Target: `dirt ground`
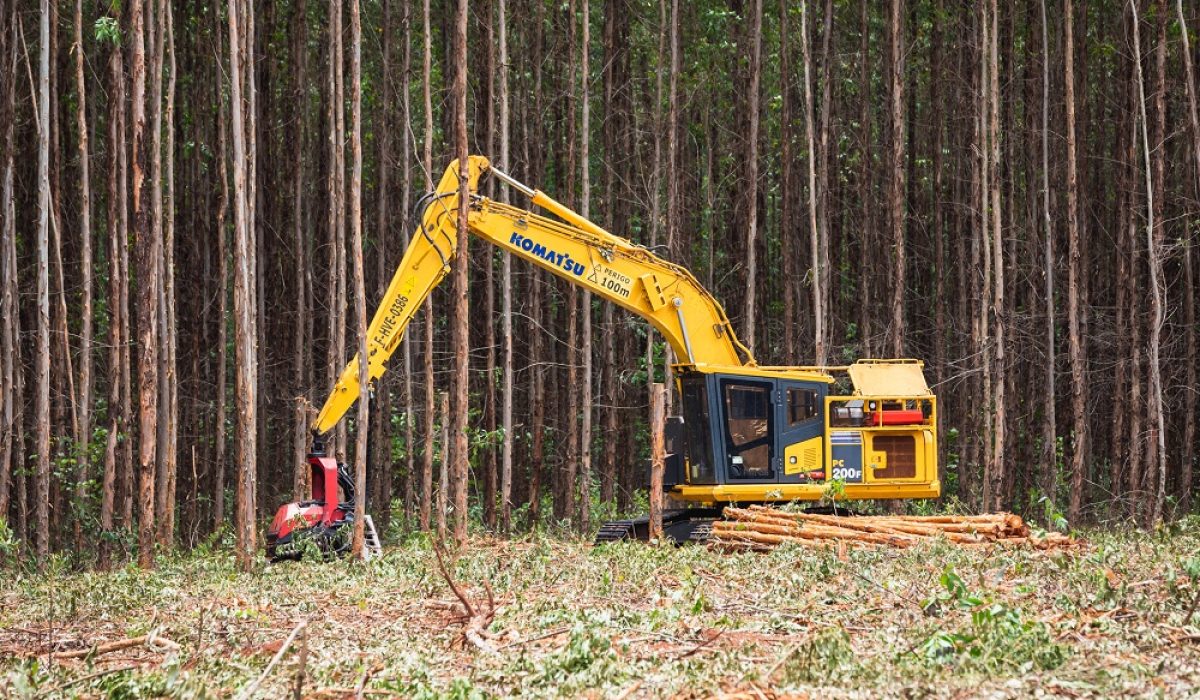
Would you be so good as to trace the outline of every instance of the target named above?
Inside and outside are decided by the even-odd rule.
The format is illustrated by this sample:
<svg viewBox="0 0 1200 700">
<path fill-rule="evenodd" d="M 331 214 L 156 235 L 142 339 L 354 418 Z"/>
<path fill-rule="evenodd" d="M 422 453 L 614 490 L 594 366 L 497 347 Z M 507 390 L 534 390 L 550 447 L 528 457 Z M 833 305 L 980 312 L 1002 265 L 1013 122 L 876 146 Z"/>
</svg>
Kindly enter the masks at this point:
<svg viewBox="0 0 1200 700">
<path fill-rule="evenodd" d="M 1051 553 L 1009 548 L 963 549 L 939 540 L 908 549 L 832 550 L 786 547 L 768 554 L 722 554 L 696 546 L 677 548 L 623 543 L 604 547 L 540 536 L 509 542 L 478 538 L 446 563 L 475 616 L 468 615 L 442 574 L 428 542 L 418 538 L 392 548 L 375 562 L 288 563 L 239 574 L 227 549 L 203 550 L 163 561 L 157 571 L 76 572 L 56 563 L 45 572 L 10 571 L 0 596 L 0 696 L 20 698 L 85 697 L 354 698 L 604 697 L 608 698 L 949 697 L 1194 697 L 1200 694 L 1200 522 L 1192 520 L 1158 532 L 1084 532 L 1089 545 L 1077 551 Z M 124 649 L 102 646 L 126 640 Z"/>
</svg>

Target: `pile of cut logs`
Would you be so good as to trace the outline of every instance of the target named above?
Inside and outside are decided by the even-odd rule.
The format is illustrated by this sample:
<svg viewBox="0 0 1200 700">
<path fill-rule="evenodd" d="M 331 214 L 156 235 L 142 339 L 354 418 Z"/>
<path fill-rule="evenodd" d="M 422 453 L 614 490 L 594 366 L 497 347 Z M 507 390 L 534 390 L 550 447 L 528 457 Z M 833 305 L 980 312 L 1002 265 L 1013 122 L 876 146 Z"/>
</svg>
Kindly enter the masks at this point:
<svg viewBox="0 0 1200 700">
<path fill-rule="evenodd" d="M 888 546 L 901 548 L 939 537 L 960 546 L 983 546 L 994 544 L 1051 549 L 1075 547 L 1080 543 L 1072 537 L 1055 532 L 1035 536 L 1020 517 L 1011 513 L 977 515 L 901 516 L 840 516 L 788 511 L 777 508 L 753 505 L 748 508 L 726 507 L 723 519 L 713 523 L 710 547 L 728 551 L 767 551 L 787 542 L 802 546 L 825 547 L 832 545 L 858 547 Z"/>
</svg>

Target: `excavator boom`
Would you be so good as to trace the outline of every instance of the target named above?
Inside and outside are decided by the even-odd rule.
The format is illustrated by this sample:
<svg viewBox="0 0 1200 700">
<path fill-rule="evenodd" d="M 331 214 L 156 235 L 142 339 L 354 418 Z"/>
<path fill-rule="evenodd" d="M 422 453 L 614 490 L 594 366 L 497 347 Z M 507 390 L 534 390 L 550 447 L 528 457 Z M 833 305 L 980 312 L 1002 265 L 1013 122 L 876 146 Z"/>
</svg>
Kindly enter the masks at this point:
<svg viewBox="0 0 1200 700">
<path fill-rule="evenodd" d="M 698 367 L 755 367 L 752 354 L 740 343 L 722 307 L 687 269 L 660 258 L 646 248 L 608 232 L 543 193 L 525 186 L 490 166 L 486 157 L 469 157 L 469 191 L 473 194 L 468 216 L 469 232 L 475 237 L 508 251 L 644 318 L 663 335 L 683 364 Z M 382 375 L 416 312 L 449 271 L 457 252 L 458 165 L 455 160 L 447 169 L 434 193 L 429 194 L 416 231 L 367 331 L 368 375 L 373 381 Z M 357 355 L 344 369 L 318 417 L 315 428 L 320 435 L 335 427 L 359 396 Z M 489 171 L 561 221 L 476 195 L 480 178 Z"/>
</svg>

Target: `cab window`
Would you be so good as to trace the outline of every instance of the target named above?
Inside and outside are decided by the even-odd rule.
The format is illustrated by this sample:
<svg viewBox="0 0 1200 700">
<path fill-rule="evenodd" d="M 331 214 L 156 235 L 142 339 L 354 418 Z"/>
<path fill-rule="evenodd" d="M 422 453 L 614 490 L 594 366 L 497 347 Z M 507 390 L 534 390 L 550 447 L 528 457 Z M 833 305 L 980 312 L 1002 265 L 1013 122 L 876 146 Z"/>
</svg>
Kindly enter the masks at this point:
<svg viewBox="0 0 1200 700">
<path fill-rule="evenodd" d="M 788 425 L 795 425 L 815 418 L 819 416 L 818 402 L 819 396 L 815 390 L 801 388 L 788 388 Z"/>
</svg>

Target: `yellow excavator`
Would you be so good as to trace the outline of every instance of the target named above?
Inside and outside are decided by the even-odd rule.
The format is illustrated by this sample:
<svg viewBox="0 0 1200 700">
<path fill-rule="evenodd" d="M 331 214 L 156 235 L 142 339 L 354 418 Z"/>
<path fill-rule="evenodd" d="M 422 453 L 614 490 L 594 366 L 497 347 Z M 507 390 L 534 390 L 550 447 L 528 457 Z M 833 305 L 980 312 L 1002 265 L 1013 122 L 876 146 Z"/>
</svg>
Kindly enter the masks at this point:
<svg viewBox="0 0 1200 700">
<path fill-rule="evenodd" d="M 723 505 L 795 501 L 934 498 L 940 495 L 937 440 L 937 403 L 916 360 L 861 360 L 847 366 L 761 366 L 738 338 L 722 306 L 689 271 L 624 238 L 614 235 L 543 193 L 518 182 L 478 155 L 468 159 L 468 228 L 472 235 L 550 272 L 641 317 L 661 333 L 679 361 L 673 367 L 682 411 L 666 421 L 668 452 L 664 488 L 679 507 L 664 514 L 664 533 L 678 541 L 703 539 Z M 447 276 L 456 253 L 459 165 L 452 161 L 434 192 L 425 196 L 418 226 L 368 329 L 366 360 L 371 381 L 383 375 L 412 318 L 435 287 Z M 312 458 L 314 500 L 281 508 L 268 536 L 268 552 L 288 544 L 306 529 L 317 528 L 326 537 L 354 518 L 349 496 L 340 504 L 336 494 L 350 489 L 350 481 L 332 459 L 317 453 Z M 358 356 L 344 368 L 313 426 L 318 438 L 333 429 L 360 396 Z M 499 179 L 553 218 L 478 195 L 479 180 L 486 175 Z M 596 541 L 646 537 L 647 518 L 610 522 L 602 526 Z"/>
</svg>

